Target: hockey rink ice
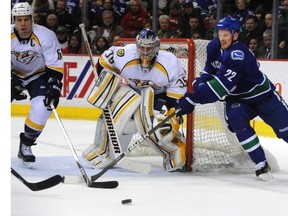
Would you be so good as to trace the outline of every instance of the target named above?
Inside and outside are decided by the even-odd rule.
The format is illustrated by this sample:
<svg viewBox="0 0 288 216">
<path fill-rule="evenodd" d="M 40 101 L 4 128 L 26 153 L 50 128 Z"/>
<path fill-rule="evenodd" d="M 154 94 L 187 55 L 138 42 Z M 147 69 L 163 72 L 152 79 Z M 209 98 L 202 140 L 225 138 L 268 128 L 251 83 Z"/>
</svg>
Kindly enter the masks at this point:
<svg viewBox="0 0 288 216">
<path fill-rule="evenodd" d="M 156 156 L 152 157 L 130 158 L 136 160 L 152 164 L 151 174 L 142 174 L 133 172 L 117 167 L 110 170 L 96 181 L 106 181 L 115 180 L 120 183 L 117 189 L 106 189 L 88 188 L 85 183 L 65 184 L 61 183 L 49 189 L 33 192 L 11 174 L 11 216 L 18 216 L 175 216 L 179 215 L 200 216 L 287 216 L 288 206 L 288 144 L 278 139 L 260 137 L 263 146 L 271 152 L 277 159 L 281 170 L 273 173 L 274 179 L 268 182 L 264 182 L 257 179 L 254 173 L 247 174 L 215 172 L 211 173 L 194 172 L 190 173 L 166 173 L 162 167 L 162 158 Z M 80 172 L 69 148 L 55 119 L 49 119 L 44 131 L 39 138 L 37 146 L 31 147 L 36 157 L 36 162 L 32 169 L 25 168 L 17 158 L 19 143 L 19 134 L 23 129 L 24 117 L 11 117 L 11 166 L 29 182 L 38 182 L 57 174 L 64 176 L 81 176 Z M 64 126 L 80 159 L 81 151 L 93 142 L 96 125 L 95 121 L 73 120 L 62 119 Z M 90 168 L 88 164 L 81 159 L 81 162 L 89 176 L 97 174 L 100 170 Z M 132 203 L 123 205 L 120 200 L 132 199 Z"/>
</svg>

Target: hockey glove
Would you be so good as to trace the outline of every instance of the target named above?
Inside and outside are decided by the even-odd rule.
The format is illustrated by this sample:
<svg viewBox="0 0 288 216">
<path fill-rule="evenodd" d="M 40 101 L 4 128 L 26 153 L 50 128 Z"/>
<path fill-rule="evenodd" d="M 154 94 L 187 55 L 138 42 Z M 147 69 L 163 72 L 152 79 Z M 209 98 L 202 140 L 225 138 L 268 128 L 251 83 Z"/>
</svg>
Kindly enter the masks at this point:
<svg viewBox="0 0 288 216">
<path fill-rule="evenodd" d="M 62 83 L 59 79 L 55 78 L 50 78 L 46 86 L 47 91 L 45 96 L 44 103 L 44 105 L 48 108 L 46 109 L 50 111 L 52 110 L 50 106 L 51 103 L 53 102 L 54 107 L 56 108 L 59 102 L 59 99 L 61 92 L 62 87 Z"/>
<path fill-rule="evenodd" d="M 194 91 L 196 91 L 200 85 L 204 84 L 205 83 L 209 80 L 213 78 L 213 76 L 209 74 L 202 72 L 201 74 L 200 72 L 200 77 L 198 77 L 194 80 L 192 84 Z"/>
<path fill-rule="evenodd" d="M 177 116 L 181 116 L 187 114 L 188 114 L 194 111 L 194 108 L 196 104 L 196 102 L 192 101 L 195 99 L 193 99 L 194 97 L 192 93 L 186 92 L 184 96 L 176 101 L 175 106 L 176 110 L 177 108 L 181 108 L 181 109 L 178 113 L 177 111 Z"/>
<path fill-rule="evenodd" d="M 11 103 L 14 99 L 17 100 L 25 100 L 27 97 L 27 95 L 23 92 L 24 88 L 24 86 L 22 82 L 20 80 L 11 78 Z"/>
</svg>

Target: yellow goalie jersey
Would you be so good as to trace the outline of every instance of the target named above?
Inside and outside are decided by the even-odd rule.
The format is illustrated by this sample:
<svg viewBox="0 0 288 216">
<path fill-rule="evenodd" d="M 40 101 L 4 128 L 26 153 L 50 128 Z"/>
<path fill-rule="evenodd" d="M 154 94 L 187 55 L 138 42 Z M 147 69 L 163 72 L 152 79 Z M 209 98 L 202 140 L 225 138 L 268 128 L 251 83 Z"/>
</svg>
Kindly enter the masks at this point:
<svg viewBox="0 0 288 216">
<path fill-rule="evenodd" d="M 19 40 L 14 31 L 14 23 L 11 27 L 11 61 L 12 73 L 22 79 L 25 85 L 31 81 L 36 79 L 44 73 L 46 69 L 54 71 L 63 74 L 64 69 L 63 66 L 63 62 L 61 50 L 58 40 L 54 32 L 43 26 L 38 25 L 34 24 L 32 28 L 32 34 L 29 40 Z"/>
<path fill-rule="evenodd" d="M 129 44 L 123 47 L 119 47 L 113 46 L 103 53 L 99 59 L 99 62 L 101 66 L 107 69 L 118 73 L 122 75 L 128 84 L 134 89 L 139 89 L 144 88 L 149 86 L 154 89 L 155 94 L 158 94 L 166 92 L 166 95 L 171 98 L 177 99 L 183 96 L 186 91 L 187 83 L 187 79 L 186 73 L 181 64 L 175 55 L 167 51 L 159 50 L 157 57 L 154 64 L 152 68 L 147 69 L 142 67 L 140 63 L 140 57 L 137 51 L 136 44 Z"/>
</svg>

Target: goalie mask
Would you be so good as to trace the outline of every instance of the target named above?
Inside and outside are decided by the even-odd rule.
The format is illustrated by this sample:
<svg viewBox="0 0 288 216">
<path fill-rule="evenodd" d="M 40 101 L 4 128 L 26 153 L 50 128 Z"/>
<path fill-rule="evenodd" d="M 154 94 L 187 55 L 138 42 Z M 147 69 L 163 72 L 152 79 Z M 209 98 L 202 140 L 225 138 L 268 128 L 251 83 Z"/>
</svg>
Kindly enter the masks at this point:
<svg viewBox="0 0 288 216">
<path fill-rule="evenodd" d="M 12 12 L 12 19 L 13 23 L 15 19 L 15 16 L 31 16 L 31 17 L 33 23 L 33 10 L 31 6 L 28 2 L 19 2 L 21 3 L 16 3 L 13 8 L 11 14 Z"/>
<path fill-rule="evenodd" d="M 154 64 L 158 51 L 159 51 L 160 41 L 158 37 L 153 31 L 148 29 L 144 29 L 138 34 L 136 38 L 137 52 L 139 53 L 140 57 L 141 66 L 145 68 L 149 68 L 150 66 Z"/>
</svg>

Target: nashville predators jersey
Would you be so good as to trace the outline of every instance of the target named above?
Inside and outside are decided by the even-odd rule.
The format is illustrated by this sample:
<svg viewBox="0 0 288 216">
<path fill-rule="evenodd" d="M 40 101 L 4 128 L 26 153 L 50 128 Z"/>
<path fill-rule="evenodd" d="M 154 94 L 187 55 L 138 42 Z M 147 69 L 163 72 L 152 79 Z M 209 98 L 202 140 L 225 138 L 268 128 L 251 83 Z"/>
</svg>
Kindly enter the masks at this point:
<svg viewBox="0 0 288 216">
<path fill-rule="evenodd" d="M 136 44 L 128 44 L 127 46 L 121 47 L 112 46 L 100 56 L 98 63 L 99 64 L 103 67 L 109 70 L 119 73 L 133 89 L 139 90 L 146 87 L 151 86 L 154 90 L 155 94 L 158 94 L 166 92 L 166 96 L 176 99 L 182 97 L 187 90 L 187 75 L 180 62 L 175 55 L 167 51 L 159 50 L 157 57 L 152 67 L 148 69 L 141 66 L 139 53 L 138 55 Z"/>
<path fill-rule="evenodd" d="M 32 33 L 29 39 L 25 40 L 20 40 L 17 36 L 15 32 L 15 25 L 11 25 L 11 61 L 12 73 L 22 80 L 24 85 L 28 84 L 31 81 L 36 79 L 44 73 L 46 72 L 61 73 L 61 78 L 64 70 L 64 65 L 62 57 L 61 49 L 57 38 L 54 32 L 43 26 L 38 25 L 34 24 L 32 28 Z"/>
</svg>

